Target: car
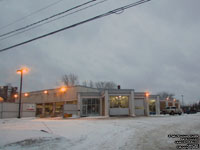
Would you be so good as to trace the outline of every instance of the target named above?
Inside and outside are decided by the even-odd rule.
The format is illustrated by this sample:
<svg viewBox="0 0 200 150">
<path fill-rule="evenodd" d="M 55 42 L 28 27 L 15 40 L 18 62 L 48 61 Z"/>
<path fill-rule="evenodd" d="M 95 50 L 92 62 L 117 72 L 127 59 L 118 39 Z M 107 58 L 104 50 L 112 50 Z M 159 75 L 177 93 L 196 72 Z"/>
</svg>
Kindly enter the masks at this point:
<svg viewBox="0 0 200 150">
<path fill-rule="evenodd" d="M 186 113 L 189 114 L 193 114 L 197 113 L 197 110 L 195 108 L 191 108 L 187 110 Z"/>
<path fill-rule="evenodd" d="M 182 114 L 182 110 L 183 109 L 177 108 L 174 106 L 169 106 L 165 108 L 162 113 L 164 114 L 168 114 L 172 115 L 177 114 L 181 115 Z"/>
</svg>

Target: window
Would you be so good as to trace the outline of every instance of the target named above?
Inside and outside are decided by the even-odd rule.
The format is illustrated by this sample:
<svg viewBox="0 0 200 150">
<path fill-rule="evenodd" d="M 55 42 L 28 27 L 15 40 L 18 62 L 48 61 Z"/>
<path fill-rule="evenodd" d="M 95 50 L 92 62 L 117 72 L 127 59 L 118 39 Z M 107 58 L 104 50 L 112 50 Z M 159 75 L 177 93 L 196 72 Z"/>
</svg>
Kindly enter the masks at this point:
<svg viewBox="0 0 200 150">
<path fill-rule="evenodd" d="M 41 104 L 36 104 L 36 116 L 38 116 L 42 115 L 42 113 L 43 105 Z"/>
<path fill-rule="evenodd" d="M 56 102 L 56 106 L 55 110 L 56 116 L 61 116 L 62 115 L 64 102 Z"/>
<path fill-rule="evenodd" d="M 100 113 L 100 99 L 96 98 L 83 98 L 82 101 L 82 114 L 80 115 L 84 116 L 97 115 L 101 114 Z"/>
<path fill-rule="evenodd" d="M 45 115 L 47 116 L 51 116 L 53 113 L 53 103 L 45 103 Z"/>
<path fill-rule="evenodd" d="M 128 96 L 110 96 L 110 108 L 128 108 L 129 104 L 128 106 L 129 98 Z"/>
</svg>

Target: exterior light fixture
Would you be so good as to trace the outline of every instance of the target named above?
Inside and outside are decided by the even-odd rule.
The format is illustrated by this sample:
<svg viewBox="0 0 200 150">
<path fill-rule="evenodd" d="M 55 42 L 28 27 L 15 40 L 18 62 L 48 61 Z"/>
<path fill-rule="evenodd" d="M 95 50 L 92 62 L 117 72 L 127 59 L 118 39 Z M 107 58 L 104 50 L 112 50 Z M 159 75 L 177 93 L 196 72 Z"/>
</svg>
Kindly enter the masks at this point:
<svg viewBox="0 0 200 150">
<path fill-rule="evenodd" d="M 19 107 L 18 114 L 18 118 L 21 118 L 21 113 L 20 115 L 21 111 L 21 100 L 22 88 L 23 74 L 27 73 L 29 69 L 24 67 L 22 68 L 18 70 L 17 69 L 17 74 L 18 74 L 22 75 L 20 77 L 20 87 L 19 100 Z"/>
<path fill-rule="evenodd" d="M 18 94 L 14 94 L 14 98 L 18 98 Z"/>
<path fill-rule="evenodd" d="M 65 87 L 61 87 L 60 90 L 60 92 L 66 92 L 67 90 L 67 88 Z"/>
<path fill-rule="evenodd" d="M 16 71 L 18 72 L 16 73 L 21 74 L 21 73 L 24 74 L 28 73 L 29 69 L 27 68 L 23 68 Z"/>
<path fill-rule="evenodd" d="M 26 97 L 30 95 L 27 93 L 24 94 L 25 98 Z"/>
<path fill-rule="evenodd" d="M 0 102 L 3 102 L 4 100 L 1 96 L 0 98 Z"/>
<path fill-rule="evenodd" d="M 147 97 L 149 97 L 150 93 L 149 95 L 149 92 L 146 92 L 145 95 Z"/>
<path fill-rule="evenodd" d="M 48 94 L 48 91 L 46 90 L 42 93 L 47 94 Z"/>
</svg>

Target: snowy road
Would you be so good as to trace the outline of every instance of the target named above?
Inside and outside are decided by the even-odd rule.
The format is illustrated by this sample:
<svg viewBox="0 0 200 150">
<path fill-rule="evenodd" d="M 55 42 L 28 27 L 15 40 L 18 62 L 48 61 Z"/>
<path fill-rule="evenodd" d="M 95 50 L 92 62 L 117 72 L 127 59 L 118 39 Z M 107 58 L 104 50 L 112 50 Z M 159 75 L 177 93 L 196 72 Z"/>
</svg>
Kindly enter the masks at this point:
<svg viewBox="0 0 200 150">
<path fill-rule="evenodd" d="M 87 118 L 63 120 L 57 119 L 29 119 L 0 119 L 0 149 L 5 150 L 36 150 L 40 149 L 47 150 L 89 150 L 100 150 L 104 149 L 109 150 L 156 150 L 160 149 L 171 150 L 176 149 L 176 144 L 174 144 L 174 139 L 168 137 L 169 134 L 179 134 L 183 135 L 187 134 L 196 134 L 200 135 L 200 113 L 197 114 L 177 116 L 166 116 L 144 117 L 137 117 L 133 118 L 129 117 L 117 118 Z"/>
</svg>

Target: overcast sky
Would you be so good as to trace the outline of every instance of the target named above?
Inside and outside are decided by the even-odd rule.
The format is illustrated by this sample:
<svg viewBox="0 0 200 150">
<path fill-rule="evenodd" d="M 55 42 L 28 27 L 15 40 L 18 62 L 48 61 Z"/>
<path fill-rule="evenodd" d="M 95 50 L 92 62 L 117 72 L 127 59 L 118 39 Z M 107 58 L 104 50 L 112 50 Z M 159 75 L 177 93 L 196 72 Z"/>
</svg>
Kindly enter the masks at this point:
<svg viewBox="0 0 200 150">
<path fill-rule="evenodd" d="M 19 86 L 19 75 L 16 74 L 16 70 L 25 65 L 31 69 L 29 73 L 24 76 L 23 91 L 29 91 L 53 88 L 61 85 L 61 78 L 63 74 L 73 73 L 79 76 L 80 83 L 85 80 L 102 81 L 113 81 L 125 88 L 135 89 L 135 91 L 149 91 L 153 94 L 164 91 L 174 93 L 177 99 L 181 99 L 181 95 L 184 94 L 184 103 L 195 102 L 200 99 L 200 49 L 199 51 L 200 43 L 200 0 L 151 0 L 151 1 L 129 9 L 120 14 L 116 14 L 93 21 L 69 30 L 64 31 L 28 44 L 11 49 L 0 53 L 0 85 L 4 85 L 10 83 L 14 86 Z M 62 0 L 57 4 L 46 9 L 12 25 L 2 29 L 6 25 L 31 13 L 58 1 L 59 0 L 0 0 L 0 34 L 19 28 L 75 6 L 88 0 Z M 56 21 L 31 30 L 4 40 L 0 40 L 0 49 L 4 48 L 35 37 L 64 27 L 96 15 L 106 12 L 110 10 L 137 1 L 135 0 L 108 0 L 103 3 L 91 8 L 63 18 Z"/>
</svg>

